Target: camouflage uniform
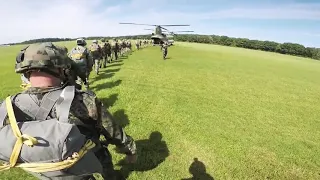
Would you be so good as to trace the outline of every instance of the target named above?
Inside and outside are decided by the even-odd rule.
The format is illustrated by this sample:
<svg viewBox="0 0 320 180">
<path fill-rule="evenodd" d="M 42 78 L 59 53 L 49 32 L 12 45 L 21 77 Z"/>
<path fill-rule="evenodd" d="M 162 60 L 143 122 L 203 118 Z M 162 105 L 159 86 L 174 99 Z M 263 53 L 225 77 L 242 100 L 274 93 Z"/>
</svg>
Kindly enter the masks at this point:
<svg viewBox="0 0 320 180">
<path fill-rule="evenodd" d="M 118 55 L 120 48 L 119 44 L 117 40 L 116 39 L 113 46 L 113 50 L 115 59 L 116 61 L 118 59 Z"/>
<path fill-rule="evenodd" d="M 136 43 L 136 49 L 139 50 L 140 48 L 139 44 L 139 40 L 137 40 Z"/>
<path fill-rule="evenodd" d="M 109 42 L 108 41 L 106 42 L 102 41 L 104 42 L 102 46 L 100 47 L 102 47 L 103 57 L 103 62 L 102 64 L 104 69 L 106 66 L 107 62 L 109 62 L 110 64 L 111 60 L 111 46 Z"/>
<path fill-rule="evenodd" d="M 74 99 L 73 99 L 69 115 L 69 122 L 77 125 L 81 133 L 86 136 L 87 139 L 91 139 L 96 145 L 94 152 L 104 169 L 102 176 L 106 179 L 115 179 L 115 173 L 112 162 L 112 158 L 107 148 L 103 146 L 100 140 L 100 135 L 105 136 L 105 144 L 112 144 L 123 150 L 121 151 L 128 155 L 136 154 L 136 146 L 134 140 L 124 132 L 124 130 L 117 124 L 115 120 L 96 96 L 93 92 L 87 92 L 76 90 Z M 60 74 L 53 70 L 65 70 L 69 68 L 69 61 L 67 55 L 59 51 L 58 47 L 53 45 L 49 46 L 45 43 L 40 44 L 35 44 L 30 46 L 30 49 L 27 49 L 21 59 L 21 63 L 16 63 L 16 73 L 28 73 L 34 71 L 42 71 L 62 80 L 65 84 L 67 80 L 64 74 Z M 28 94 L 33 98 L 36 104 L 40 105 L 44 96 L 49 92 L 60 90 L 66 85 L 64 85 L 57 87 L 50 87 L 44 88 L 31 87 L 25 91 L 14 96 L 15 100 L 13 101 L 15 113 L 21 113 L 25 116 L 29 116 L 33 111 L 29 110 L 25 111 L 19 109 L 19 102 L 20 94 Z M 95 179 L 92 175 L 62 177 L 48 178 L 42 174 L 34 173 L 30 173 L 32 174 L 40 179 L 50 179 L 59 180 L 65 179 L 76 180 Z M 56 105 L 54 105 L 47 118 L 57 118 Z M 33 119 L 28 118 L 32 121 Z"/>
<path fill-rule="evenodd" d="M 94 39 L 93 44 L 91 44 L 89 48 L 90 52 L 91 55 L 95 63 L 95 69 L 97 75 L 99 73 L 99 69 L 101 66 L 100 61 L 102 57 L 102 50 L 100 46 L 99 46 L 97 41 L 95 40 Z M 96 51 L 93 51 L 93 49 L 96 49 Z"/>
<path fill-rule="evenodd" d="M 161 49 L 163 53 L 163 59 L 167 59 L 166 58 L 168 51 L 168 46 L 166 42 L 164 42 L 163 44 L 162 42 Z"/>
<path fill-rule="evenodd" d="M 121 44 L 122 50 L 122 55 L 126 53 L 127 51 L 127 44 L 125 40 L 123 40 Z"/>
<path fill-rule="evenodd" d="M 87 90 L 89 87 L 89 77 L 91 70 L 92 72 L 93 61 L 92 57 L 89 52 L 88 48 L 85 47 L 86 43 L 83 39 L 78 39 L 77 42 L 77 46 L 73 48 L 68 55 L 68 57 L 74 61 L 71 64 L 72 74 L 70 74 L 75 80 L 76 78 L 76 83 L 80 85 L 81 86 L 83 82 L 84 83 Z"/>
<path fill-rule="evenodd" d="M 132 46 L 131 41 L 128 41 L 127 44 L 128 49 L 131 53 L 132 49 Z"/>
</svg>

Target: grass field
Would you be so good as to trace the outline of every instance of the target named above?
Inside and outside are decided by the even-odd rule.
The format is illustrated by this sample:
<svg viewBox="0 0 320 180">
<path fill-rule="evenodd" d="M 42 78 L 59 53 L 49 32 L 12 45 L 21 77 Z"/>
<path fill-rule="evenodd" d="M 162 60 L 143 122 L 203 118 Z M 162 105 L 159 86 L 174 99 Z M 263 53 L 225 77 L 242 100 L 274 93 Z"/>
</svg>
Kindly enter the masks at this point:
<svg viewBox="0 0 320 180">
<path fill-rule="evenodd" d="M 116 168 L 130 179 L 191 179 L 191 177 L 205 179 L 320 179 L 320 61 L 271 53 L 235 48 L 201 44 L 177 43 L 177 45 L 169 48 L 168 59 L 163 61 L 159 47 L 149 47 L 134 53 L 127 58 L 122 58 L 120 62 L 113 63 L 98 76 L 93 74 L 91 78 L 93 89 L 123 126 L 130 135 L 136 139 L 139 150 L 139 159 L 136 165 L 132 167 L 117 165 Z M 21 47 L 0 47 L 0 59 L 1 65 L 0 98 L 4 99 L 8 95 L 19 91 L 20 76 L 14 74 L 14 67 L 15 55 Z M 1 172 L 0 179 L 34 179 L 18 170 Z M 115 165 L 124 157 L 116 154 L 111 147 Z M 74 45 L 67 42 L 69 49 Z"/>
</svg>

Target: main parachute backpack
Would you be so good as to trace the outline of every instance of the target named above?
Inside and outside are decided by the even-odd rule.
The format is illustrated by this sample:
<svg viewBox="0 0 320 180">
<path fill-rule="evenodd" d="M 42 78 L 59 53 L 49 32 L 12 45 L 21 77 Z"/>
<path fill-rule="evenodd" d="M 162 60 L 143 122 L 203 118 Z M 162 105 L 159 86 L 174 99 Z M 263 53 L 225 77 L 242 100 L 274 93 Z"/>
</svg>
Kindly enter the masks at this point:
<svg viewBox="0 0 320 180">
<path fill-rule="evenodd" d="M 82 66 L 86 67 L 87 65 L 86 59 L 87 60 L 86 48 L 79 46 L 74 48 L 73 48 L 68 55 L 70 59 L 71 59 L 75 62 L 81 66 Z"/>
<path fill-rule="evenodd" d="M 67 176 L 74 175 L 78 176 L 102 172 L 102 166 L 92 150 L 96 146 L 91 140 L 87 140 L 83 134 L 81 134 L 77 126 L 69 123 L 69 110 L 75 94 L 75 90 L 74 86 L 67 86 L 62 90 L 49 92 L 43 98 L 40 107 L 32 100 L 29 94 L 19 94 L 13 97 L 7 97 L 0 107 L 0 160 L 6 162 L 0 166 L 0 171 L 7 170 L 14 167 L 18 167 L 33 173 L 40 173 L 48 177 Z M 57 118 L 49 119 L 47 117 L 54 105 L 56 105 Z M 19 97 L 18 103 L 12 103 Z"/>
<path fill-rule="evenodd" d="M 91 44 L 90 47 L 90 53 L 94 56 L 99 56 L 99 52 L 100 54 L 99 49 L 99 45 L 97 44 Z"/>
</svg>

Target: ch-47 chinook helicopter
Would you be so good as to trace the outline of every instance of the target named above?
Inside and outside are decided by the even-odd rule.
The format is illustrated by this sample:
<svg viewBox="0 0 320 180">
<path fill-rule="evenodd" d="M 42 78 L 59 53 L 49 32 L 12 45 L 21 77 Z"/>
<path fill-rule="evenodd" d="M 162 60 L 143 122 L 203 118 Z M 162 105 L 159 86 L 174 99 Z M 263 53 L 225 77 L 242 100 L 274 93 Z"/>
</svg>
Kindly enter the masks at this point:
<svg viewBox="0 0 320 180">
<path fill-rule="evenodd" d="M 119 23 L 122 24 L 137 25 L 154 26 L 155 26 L 155 29 L 145 29 L 148 30 L 153 30 L 154 32 L 152 34 L 151 39 L 153 40 L 153 44 L 155 45 L 159 45 L 165 42 L 167 42 L 169 45 L 172 40 L 169 40 L 166 33 L 164 32 L 171 33 L 169 34 L 174 35 L 174 33 L 169 31 L 169 30 L 163 27 L 164 26 L 168 27 L 177 26 L 191 26 L 189 25 L 180 25 L 176 24 L 168 25 L 158 25 L 146 24 L 128 23 Z M 192 31 L 175 31 L 178 32 L 194 32 Z M 165 31 L 162 31 L 163 30 Z"/>
</svg>

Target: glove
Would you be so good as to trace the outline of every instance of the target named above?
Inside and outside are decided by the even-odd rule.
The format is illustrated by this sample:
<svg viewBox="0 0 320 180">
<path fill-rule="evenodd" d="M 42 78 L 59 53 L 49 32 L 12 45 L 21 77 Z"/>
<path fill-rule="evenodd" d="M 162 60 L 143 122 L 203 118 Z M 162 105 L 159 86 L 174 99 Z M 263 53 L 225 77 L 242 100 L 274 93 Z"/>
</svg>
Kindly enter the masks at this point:
<svg viewBox="0 0 320 180">
<path fill-rule="evenodd" d="M 134 155 L 127 155 L 126 158 L 126 162 L 129 164 L 133 164 L 137 162 L 137 154 L 132 154 Z"/>
</svg>

